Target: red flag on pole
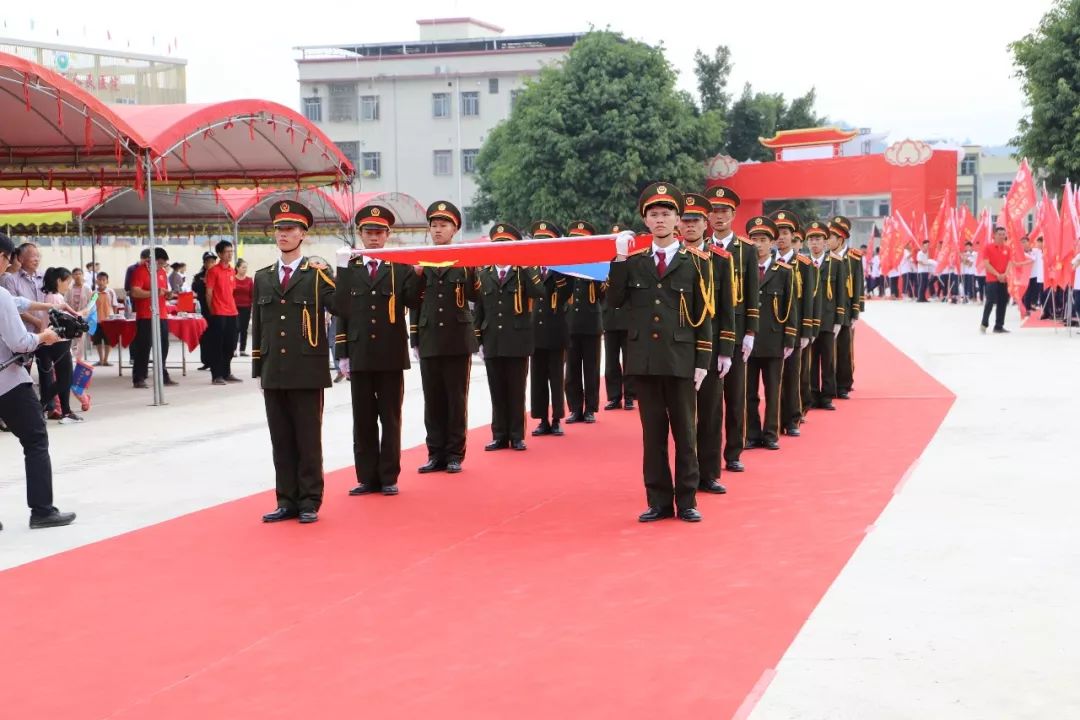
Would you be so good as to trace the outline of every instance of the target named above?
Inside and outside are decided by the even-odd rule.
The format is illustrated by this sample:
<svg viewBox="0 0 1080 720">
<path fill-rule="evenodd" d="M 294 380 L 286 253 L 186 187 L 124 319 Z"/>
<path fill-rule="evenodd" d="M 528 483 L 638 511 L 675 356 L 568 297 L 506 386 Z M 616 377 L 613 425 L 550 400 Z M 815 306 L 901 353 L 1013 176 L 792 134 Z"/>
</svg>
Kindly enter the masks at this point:
<svg viewBox="0 0 1080 720">
<path fill-rule="evenodd" d="M 937 261 L 934 272 L 939 275 L 951 271 L 959 272 L 959 237 L 955 213 L 950 210 L 945 215 L 943 222 L 942 236 L 937 255 Z"/>
<path fill-rule="evenodd" d="M 1074 188 L 1067 182 L 1062 199 L 1062 212 L 1059 243 L 1060 251 L 1055 275 L 1058 287 L 1064 288 L 1072 286 L 1074 277 L 1074 271 L 1072 263 L 1080 247 L 1080 213 L 1078 213 L 1077 202 L 1080 197 L 1080 187 Z"/>
<path fill-rule="evenodd" d="M 931 226 L 928 234 L 924 236 L 921 240 L 930 239 L 930 257 L 938 257 L 938 251 L 945 237 L 947 220 L 947 215 L 951 214 L 952 210 L 950 203 L 950 192 L 946 190 L 937 214 Z"/>
</svg>

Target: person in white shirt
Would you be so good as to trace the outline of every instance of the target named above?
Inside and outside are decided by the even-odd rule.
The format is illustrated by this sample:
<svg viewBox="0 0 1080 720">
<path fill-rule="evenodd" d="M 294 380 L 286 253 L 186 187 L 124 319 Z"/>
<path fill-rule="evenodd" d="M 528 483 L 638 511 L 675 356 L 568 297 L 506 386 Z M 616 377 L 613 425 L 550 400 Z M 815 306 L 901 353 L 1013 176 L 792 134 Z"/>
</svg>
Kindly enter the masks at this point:
<svg viewBox="0 0 1080 720">
<path fill-rule="evenodd" d="M 1026 264 L 1028 276 L 1027 288 L 1022 298 L 1023 306 L 1029 314 L 1038 304 L 1041 287 L 1039 283 L 1039 271 L 1041 267 L 1041 251 L 1032 246 L 1030 239 L 1025 236 L 1022 240 L 1023 250 L 1027 260 Z"/>
<path fill-rule="evenodd" d="M 917 276 L 911 248 L 904 248 L 899 268 L 903 285 L 901 289 L 901 295 L 911 298 L 915 298 L 917 289 Z"/>
<path fill-rule="evenodd" d="M 873 257 L 869 259 L 870 265 L 870 286 L 868 294 L 873 292 L 876 287 L 878 298 L 883 297 L 885 293 L 884 281 L 881 270 L 881 265 L 880 248 L 875 248 Z"/>
<path fill-rule="evenodd" d="M 961 270 L 963 285 L 963 301 L 965 304 L 970 302 L 975 295 L 976 285 L 976 255 L 971 241 L 967 241 L 961 254 Z"/>
<path fill-rule="evenodd" d="M 930 244 L 929 240 L 924 240 L 918 253 L 916 259 L 917 265 L 918 283 L 917 302 L 928 302 L 929 282 L 930 275 L 934 266 L 930 253 Z"/>
</svg>

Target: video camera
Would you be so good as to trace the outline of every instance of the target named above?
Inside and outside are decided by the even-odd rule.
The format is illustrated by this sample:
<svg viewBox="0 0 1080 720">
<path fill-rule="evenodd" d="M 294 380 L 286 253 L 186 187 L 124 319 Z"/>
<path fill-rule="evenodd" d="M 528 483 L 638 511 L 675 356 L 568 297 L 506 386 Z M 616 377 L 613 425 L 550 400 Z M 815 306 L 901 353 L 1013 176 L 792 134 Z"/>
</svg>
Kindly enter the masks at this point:
<svg viewBox="0 0 1080 720">
<path fill-rule="evenodd" d="M 57 309 L 50 309 L 49 314 L 50 324 L 61 340 L 70 340 L 80 337 L 89 331 L 89 326 L 87 322 L 84 318 L 66 313 Z"/>
</svg>

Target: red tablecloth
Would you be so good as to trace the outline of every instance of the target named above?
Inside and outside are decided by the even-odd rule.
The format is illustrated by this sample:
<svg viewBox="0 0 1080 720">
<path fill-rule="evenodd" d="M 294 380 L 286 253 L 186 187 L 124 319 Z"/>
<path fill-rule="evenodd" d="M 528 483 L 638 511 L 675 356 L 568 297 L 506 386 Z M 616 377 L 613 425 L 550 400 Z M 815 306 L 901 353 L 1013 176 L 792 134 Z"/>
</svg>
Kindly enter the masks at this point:
<svg viewBox="0 0 1080 720">
<path fill-rule="evenodd" d="M 190 317 L 184 318 L 170 317 L 167 321 L 170 334 L 175 336 L 183 342 L 189 351 L 194 351 L 198 345 L 200 338 L 207 327 L 207 321 L 201 317 Z M 136 321 L 132 319 L 112 319 L 98 322 L 111 346 L 129 347 L 136 334 Z"/>
</svg>

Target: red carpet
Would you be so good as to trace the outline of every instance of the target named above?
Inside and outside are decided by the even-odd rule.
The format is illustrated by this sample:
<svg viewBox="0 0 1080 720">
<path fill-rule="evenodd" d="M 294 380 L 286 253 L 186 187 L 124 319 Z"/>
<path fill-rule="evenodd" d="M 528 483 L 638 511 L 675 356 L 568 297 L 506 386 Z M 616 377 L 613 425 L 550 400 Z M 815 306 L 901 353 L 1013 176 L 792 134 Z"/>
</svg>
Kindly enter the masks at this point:
<svg viewBox="0 0 1080 720">
<path fill-rule="evenodd" d="M 729 495 L 701 497 L 703 524 L 635 522 L 645 503 L 640 478 L 640 429 L 635 412 L 605 411 L 595 426 L 569 426 L 567 437 L 534 439 L 526 453 L 479 451 L 488 431 L 472 432 L 465 474 L 403 475 L 399 498 L 346 498 L 352 472 L 333 473 L 320 523 L 262 526 L 257 517 L 274 503 L 267 492 L 0 573 L 0 635 L 7 658 L 0 679 L 3 718 L 85 718 L 549 718 L 730 717 L 781 656 L 935 431 L 953 401 L 950 394 L 865 325 L 859 327 L 857 391 L 836 413 L 813 412 L 801 438 L 782 440 L 782 452 L 752 451 L 743 456 L 750 472 L 725 475 Z M 407 451 L 403 466 L 413 468 L 425 459 L 423 448 Z"/>
<path fill-rule="evenodd" d="M 1064 328 L 1064 322 L 1050 319 L 1042 319 L 1041 313 L 1037 312 L 1029 315 L 1023 320 L 1021 327 L 1026 328 Z"/>
</svg>

